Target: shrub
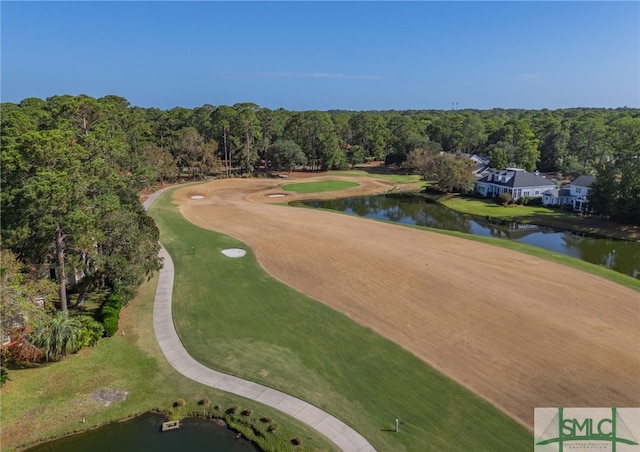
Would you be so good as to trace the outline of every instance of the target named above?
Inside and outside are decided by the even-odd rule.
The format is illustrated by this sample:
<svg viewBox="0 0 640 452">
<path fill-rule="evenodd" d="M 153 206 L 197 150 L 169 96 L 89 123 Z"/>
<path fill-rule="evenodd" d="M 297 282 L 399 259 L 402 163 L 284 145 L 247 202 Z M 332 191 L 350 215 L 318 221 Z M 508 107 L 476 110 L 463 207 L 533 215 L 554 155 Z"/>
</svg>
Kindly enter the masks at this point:
<svg viewBox="0 0 640 452">
<path fill-rule="evenodd" d="M 528 198 L 526 202 L 526 205 L 533 206 L 541 206 L 542 204 L 542 197 L 537 197 L 533 198 Z"/>
<path fill-rule="evenodd" d="M 39 348 L 44 351 L 46 361 L 57 361 L 61 359 L 66 355 L 75 353 L 82 348 L 80 344 L 81 332 L 83 328 L 80 320 L 76 317 L 69 317 L 64 313 L 60 312 L 46 322 L 30 333 L 29 340 L 34 346 Z"/>
<path fill-rule="evenodd" d="M 226 414 L 234 414 L 238 411 L 239 407 L 237 406 L 232 406 L 226 410 Z"/>
<path fill-rule="evenodd" d="M 75 317 L 79 320 L 82 327 L 79 340 L 81 348 L 92 346 L 95 346 L 100 338 L 104 336 L 105 330 L 102 324 L 98 322 L 89 316 L 82 315 Z"/>
<path fill-rule="evenodd" d="M 9 380 L 10 380 L 8 376 L 8 372 L 5 367 L 0 367 L 0 387 L 5 385 L 4 384 Z"/>
<path fill-rule="evenodd" d="M 110 294 L 104 304 L 105 306 L 109 306 L 113 307 L 117 309 L 121 309 L 124 304 L 123 300 L 121 296 L 116 294 Z"/>
<path fill-rule="evenodd" d="M 108 317 L 103 320 L 104 332 L 104 337 L 110 337 L 114 335 L 117 331 L 119 326 L 119 314 L 116 316 L 112 316 Z"/>
<path fill-rule="evenodd" d="M 253 409 L 249 408 L 244 410 L 241 412 L 241 415 L 246 416 L 251 416 L 252 412 L 252 410 Z"/>
<path fill-rule="evenodd" d="M 501 193 L 498 197 L 499 200 L 501 204 L 505 206 L 509 205 L 512 201 L 512 196 L 510 193 L 504 192 L 506 193 Z"/>
<path fill-rule="evenodd" d="M 101 307 L 100 314 L 104 328 L 104 337 L 111 337 L 117 332 L 120 312 L 124 304 L 122 296 L 111 294 Z"/>
<path fill-rule="evenodd" d="M 174 401 L 173 407 L 176 408 L 185 406 L 185 402 L 184 399 L 180 398 L 175 402 Z"/>
<path fill-rule="evenodd" d="M 109 317 L 118 316 L 120 311 L 119 309 L 114 308 L 114 307 L 106 305 L 101 308 L 100 313 L 100 317 L 101 317 L 103 321 L 104 319 Z"/>
</svg>

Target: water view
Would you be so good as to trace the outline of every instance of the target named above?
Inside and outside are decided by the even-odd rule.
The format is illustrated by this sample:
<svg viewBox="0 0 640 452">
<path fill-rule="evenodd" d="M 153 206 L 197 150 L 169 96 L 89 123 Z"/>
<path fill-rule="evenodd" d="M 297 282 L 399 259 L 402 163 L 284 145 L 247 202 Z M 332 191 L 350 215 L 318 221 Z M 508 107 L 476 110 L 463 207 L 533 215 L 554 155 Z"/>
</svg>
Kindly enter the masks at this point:
<svg viewBox="0 0 640 452">
<path fill-rule="evenodd" d="M 253 452 L 260 451 L 253 444 L 244 439 L 236 439 L 236 434 L 227 428 L 215 424 L 209 420 L 193 418 L 182 420 L 180 429 L 171 431 L 161 432 L 160 427 L 165 418 L 161 415 L 149 413 L 125 422 L 116 422 L 88 432 L 63 438 L 31 448 L 29 451 L 45 452 L 83 452 L 87 451 L 96 452 L 135 452 L 144 451 L 165 452 L 184 451 Z"/>
<path fill-rule="evenodd" d="M 507 225 L 492 224 L 488 220 L 459 213 L 438 204 L 430 203 L 418 198 L 400 197 L 392 195 L 377 195 L 375 196 L 355 197 L 321 201 L 307 201 L 302 203 L 308 207 L 329 209 L 363 217 L 461 232 L 476 235 L 511 240 L 539 247 L 589 262 L 605 266 L 614 270 L 640 279 L 640 242 L 605 239 L 585 236 L 571 232 L 537 226 L 514 223 Z"/>
</svg>

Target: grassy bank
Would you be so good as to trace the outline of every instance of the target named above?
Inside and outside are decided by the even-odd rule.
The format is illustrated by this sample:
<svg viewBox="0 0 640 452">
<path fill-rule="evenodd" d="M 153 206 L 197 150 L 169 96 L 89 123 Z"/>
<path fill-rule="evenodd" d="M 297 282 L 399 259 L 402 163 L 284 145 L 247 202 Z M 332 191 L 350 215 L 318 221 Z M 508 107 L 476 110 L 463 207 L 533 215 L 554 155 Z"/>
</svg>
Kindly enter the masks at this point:
<svg viewBox="0 0 640 452">
<path fill-rule="evenodd" d="M 542 206 L 503 206 L 490 199 L 467 198 L 456 195 L 441 195 L 420 193 L 419 196 L 424 197 L 461 213 L 493 219 L 507 221 L 512 221 L 580 232 L 596 236 L 625 240 L 640 240 L 640 226 L 620 225 L 610 221 L 590 216 L 579 215 L 571 211 L 557 208 L 550 208 Z"/>
<path fill-rule="evenodd" d="M 185 378 L 169 366 L 156 342 L 152 321 L 152 306 L 157 281 L 156 277 L 141 287 L 137 297 L 124 309 L 120 333 L 112 338 L 101 340 L 95 348 L 87 349 L 60 362 L 20 369 L 10 368 L 10 380 L 0 391 L 2 405 L 1 414 L 1 451 L 12 451 L 37 442 L 85 430 L 153 410 L 164 412 L 170 417 L 175 418 L 194 413 L 223 417 L 237 429 L 259 441 L 266 450 L 301 450 L 290 445 L 289 440 L 295 437 L 302 439 L 302 450 L 334 450 L 332 444 L 322 436 L 277 411 L 251 401 L 209 388 Z M 237 407 L 236 413 L 223 413 L 233 407 Z M 245 416 L 240 412 L 252 409 L 251 415 Z M 274 433 L 267 431 L 272 424 Z M 269 423 L 259 420 L 268 417 Z"/>
<path fill-rule="evenodd" d="M 298 193 L 317 193 L 322 192 L 335 191 L 358 186 L 358 184 L 354 182 L 330 180 L 325 181 L 309 182 L 286 184 L 282 186 L 282 190 Z"/>
<path fill-rule="evenodd" d="M 354 323 L 346 317 L 274 280 L 261 269 L 251 251 L 242 259 L 230 259 L 221 254 L 221 249 L 246 246 L 229 237 L 199 228 L 186 221 L 165 194 L 149 210 L 161 229 L 161 240 L 172 256 L 176 270 L 174 297 L 174 320 L 181 339 L 194 358 L 206 365 L 289 393 L 314 404 L 338 417 L 361 433 L 380 451 L 504 450 L 519 451 L 530 450 L 532 434 L 492 406 L 437 372 L 395 344 Z M 393 433 L 395 418 L 401 419 L 401 434 Z"/>
</svg>

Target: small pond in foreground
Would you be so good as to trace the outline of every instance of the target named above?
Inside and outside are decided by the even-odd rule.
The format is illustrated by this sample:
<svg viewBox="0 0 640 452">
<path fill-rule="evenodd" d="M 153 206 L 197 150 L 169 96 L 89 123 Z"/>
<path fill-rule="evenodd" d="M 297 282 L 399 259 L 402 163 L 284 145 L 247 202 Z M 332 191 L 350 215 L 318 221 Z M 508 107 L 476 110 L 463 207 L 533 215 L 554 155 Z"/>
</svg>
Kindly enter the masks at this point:
<svg viewBox="0 0 640 452">
<path fill-rule="evenodd" d="M 207 419 L 189 418 L 182 421 L 180 429 L 171 431 L 161 432 L 160 427 L 165 418 L 158 414 L 149 413 L 127 421 L 112 423 L 88 432 L 62 438 L 33 447 L 28 451 L 49 452 L 83 452 L 87 451 L 96 452 L 134 452 L 145 451 L 164 452 L 187 451 L 191 452 L 204 451 L 229 452 L 253 452 L 260 451 L 253 444 L 244 439 L 236 439 L 236 434 L 227 428 L 215 424 Z"/>
<path fill-rule="evenodd" d="M 476 235 L 512 240 L 543 248 L 596 264 L 606 266 L 614 270 L 640 279 L 640 242 L 625 241 L 582 236 L 571 232 L 531 225 L 515 223 L 501 225 L 491 224 L 487 219 L 462 214 L 438 204 L 428 202 L 418 197 L 402 197 L 391 195 L 372 195 L 374 196 L 355 197 L 318 201 L 304 201 L 300 204 L 311 207 L 329 209 L 363 217 L 461 232 Z"/>
</svg>

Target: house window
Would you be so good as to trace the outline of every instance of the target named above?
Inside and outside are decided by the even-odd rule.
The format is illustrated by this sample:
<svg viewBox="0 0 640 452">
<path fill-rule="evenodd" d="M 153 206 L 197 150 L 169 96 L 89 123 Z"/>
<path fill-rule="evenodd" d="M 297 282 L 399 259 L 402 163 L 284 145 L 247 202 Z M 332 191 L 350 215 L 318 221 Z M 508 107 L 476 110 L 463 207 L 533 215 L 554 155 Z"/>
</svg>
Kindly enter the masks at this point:
<svg viewBox="0 0 640 452">
<path fill-rule="evenodd" d="M 580 194 L 581 192 L 581 188 L 579 187 L 576 188 L 576 193 Z"/>
<path fill-rule="evenodd" d="M 523 195 L 526 197 L 528 197 L 530 194 L 530 192 L 528 191 L 524 191 Z"/>
<path fill-rule="evenodd" d="M 535 193 L 535 195 L 539 195 L 540 191 L 539 193 L 539 190 L 536 190 Z"/>
</svg>

